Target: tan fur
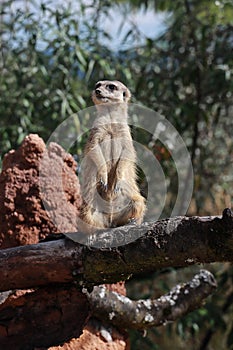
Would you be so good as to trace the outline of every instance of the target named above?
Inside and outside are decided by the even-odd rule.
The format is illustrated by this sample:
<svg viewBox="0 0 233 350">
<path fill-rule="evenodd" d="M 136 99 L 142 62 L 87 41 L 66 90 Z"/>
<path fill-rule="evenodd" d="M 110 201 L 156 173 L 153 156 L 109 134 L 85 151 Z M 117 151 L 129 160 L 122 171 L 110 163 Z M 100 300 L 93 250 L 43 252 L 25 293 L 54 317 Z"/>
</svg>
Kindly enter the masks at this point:
<svg viewBox="0 0 233 350">
<path fill-rule="evenodd" d="M 131 96 L 129 91 L 125 85 L 118 81 L 101 81 L 96 84 L 95 89 L 92 94 L 92 99 L 96 106 L 97 112 L 97 117 L 95 121 L 85 148 L 84 159 L 82 166 L 82 184 L 83 204 L 80 217 L 86 224 L 80 228 L 89 232 L 97 229 L 120 226 L 133 221 L 141 224 L 145 210 L 145 200 L 141 195 L 136 182 L 136 155 L 129 127 L 127 123 L 127 104 Z"/>
</svg>

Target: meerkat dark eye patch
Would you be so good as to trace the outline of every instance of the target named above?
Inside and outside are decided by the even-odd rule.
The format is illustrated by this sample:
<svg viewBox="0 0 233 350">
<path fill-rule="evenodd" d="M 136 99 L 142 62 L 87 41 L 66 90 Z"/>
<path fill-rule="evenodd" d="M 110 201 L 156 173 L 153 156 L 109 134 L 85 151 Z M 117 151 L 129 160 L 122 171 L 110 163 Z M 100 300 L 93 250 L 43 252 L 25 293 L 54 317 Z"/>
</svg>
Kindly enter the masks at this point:
<svg viewBox="0 0 233 350">
<path fill-rule="evenodd" d="M 117 90 L 117 87 L 113 84 L 109 84 L 108 87 L 111 91 Z"/>
<path fill-rule="evenodd" d="M 124 90 L 123 95 L 123 97 L 126 97 L 126 92 Z"/>
<path fill-rule="evenodd" d="M 95 89 L 99 88 L 101 85 L 101 83 L 97 83 L 95 86 Z"/>
</svg>

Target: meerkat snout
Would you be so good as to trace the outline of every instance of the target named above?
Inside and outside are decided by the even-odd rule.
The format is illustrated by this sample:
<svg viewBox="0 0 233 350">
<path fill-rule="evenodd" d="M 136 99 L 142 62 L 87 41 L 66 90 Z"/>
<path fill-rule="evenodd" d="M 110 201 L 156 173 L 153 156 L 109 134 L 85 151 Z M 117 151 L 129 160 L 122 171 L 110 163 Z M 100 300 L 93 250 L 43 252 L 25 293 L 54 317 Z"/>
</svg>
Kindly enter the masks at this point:
<svg viewBox="0 0 233 350">
<path fill-rule="evenodd" d="M 101 93 L 101 91 L 99 89 L 95 89 L 95 91 L 96 95 L 100 95 Z"/>
</svg>

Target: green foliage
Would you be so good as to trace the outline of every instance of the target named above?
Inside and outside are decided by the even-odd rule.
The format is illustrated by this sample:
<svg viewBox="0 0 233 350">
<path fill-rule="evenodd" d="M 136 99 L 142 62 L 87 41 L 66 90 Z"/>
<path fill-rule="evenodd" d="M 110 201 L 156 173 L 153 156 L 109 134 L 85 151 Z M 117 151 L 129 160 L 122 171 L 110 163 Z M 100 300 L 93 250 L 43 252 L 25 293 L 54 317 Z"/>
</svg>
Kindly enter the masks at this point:
<svg viewBox="0 0 233 350">
<path fill-rule="evenodd" d="M 232 72 L 233 67 L 232 48 L 232 25 L 225 20 L 221 23 L 217 4 L 212 12 L 205 1 L 180 1 L 170 20 L 170 26 L 163 36 L 155 40 L 148 39 L 145 46 L 131 50 L 130 70 L 134 77 L 135 87 L 135 94 L 139 101 L 165 115 L 180 132 L 189 148 L 195 172 L 195 194 L 193 202 L 196 213 L 210 212 L 218 209 L 215 201 L 216 193 L 220 188 L 226 190 L 231 199 L 233 195 L 232 188 L 232 172 L 233 140 L 232 136 L 233 122 L 231 117 L 232 109 Z M 233 13 L 233 5 L 226 1 L 221 3 L 221 12 Z M 210 210 L 208 211 L 207 203 L 209 203 Z M 221 203 L 220 207 L 227 204 Z"/>
<path fill-rule="evenodd" d="M 120 73 L 120 64 L 113 53 L 106 46 L 101 44 L 102 38 L 107 34 L 97 28 L 98 23 L 97 19 L 100 9 L 103 16 L 109 8 L 110 1 L 101 2 L 101 6 L 95 2 L 95 8 L 90 7 L 85 1 L 80 3 L 79 9 L 74 10 L 71 4 L 61 5 L 57 10 L 49 2 L 36 5 L 29 1 L 30 7 L 24 10 L 14 8 L 14 0 L 1 3 L 1 35 L 0 92 L 1 99 L 0 108 L 0 148 L 3 154 L 10 149 L 17 147 L 28 132 L 37 132 L 46 140 L 57 126 L 67 117 L 91 104 L 90 93 L 95 81 L 105 77 L 124 79 L 124 74 Z M 87 14 L 91 9 L 92 15 Z"/>
</svg>

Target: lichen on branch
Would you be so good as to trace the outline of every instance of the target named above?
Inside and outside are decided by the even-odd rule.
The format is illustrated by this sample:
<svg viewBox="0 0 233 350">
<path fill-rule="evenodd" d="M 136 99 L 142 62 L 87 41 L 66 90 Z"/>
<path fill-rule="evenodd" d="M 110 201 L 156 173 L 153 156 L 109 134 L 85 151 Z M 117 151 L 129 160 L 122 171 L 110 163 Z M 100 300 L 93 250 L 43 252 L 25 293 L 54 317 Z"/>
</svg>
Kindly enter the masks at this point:
<svg viewBox="0 0 233 350">
<path fill-rule="evenodd" d="M 135 329 L 141 330 L 150 328 L 151 327 L 159 326 L 168 322 L 173 321 L 198 308 L 202 304 L 204 299 L 216 289 L 217 284 L 212 274 L 206 270 L 202 270 L 194 276 L 192 280 L 186 283 L 177 285 L 168 293 L 155 300 L 150 300 L 152 299 L 134 301 L 125 296 L 119 295 L 118 293 L 107 290 L 105 286 L 96 286 L 91 293 L 87 293 L 89 301 L 93 310 L 93 315 L 120 328 Z"/>
</svg>

